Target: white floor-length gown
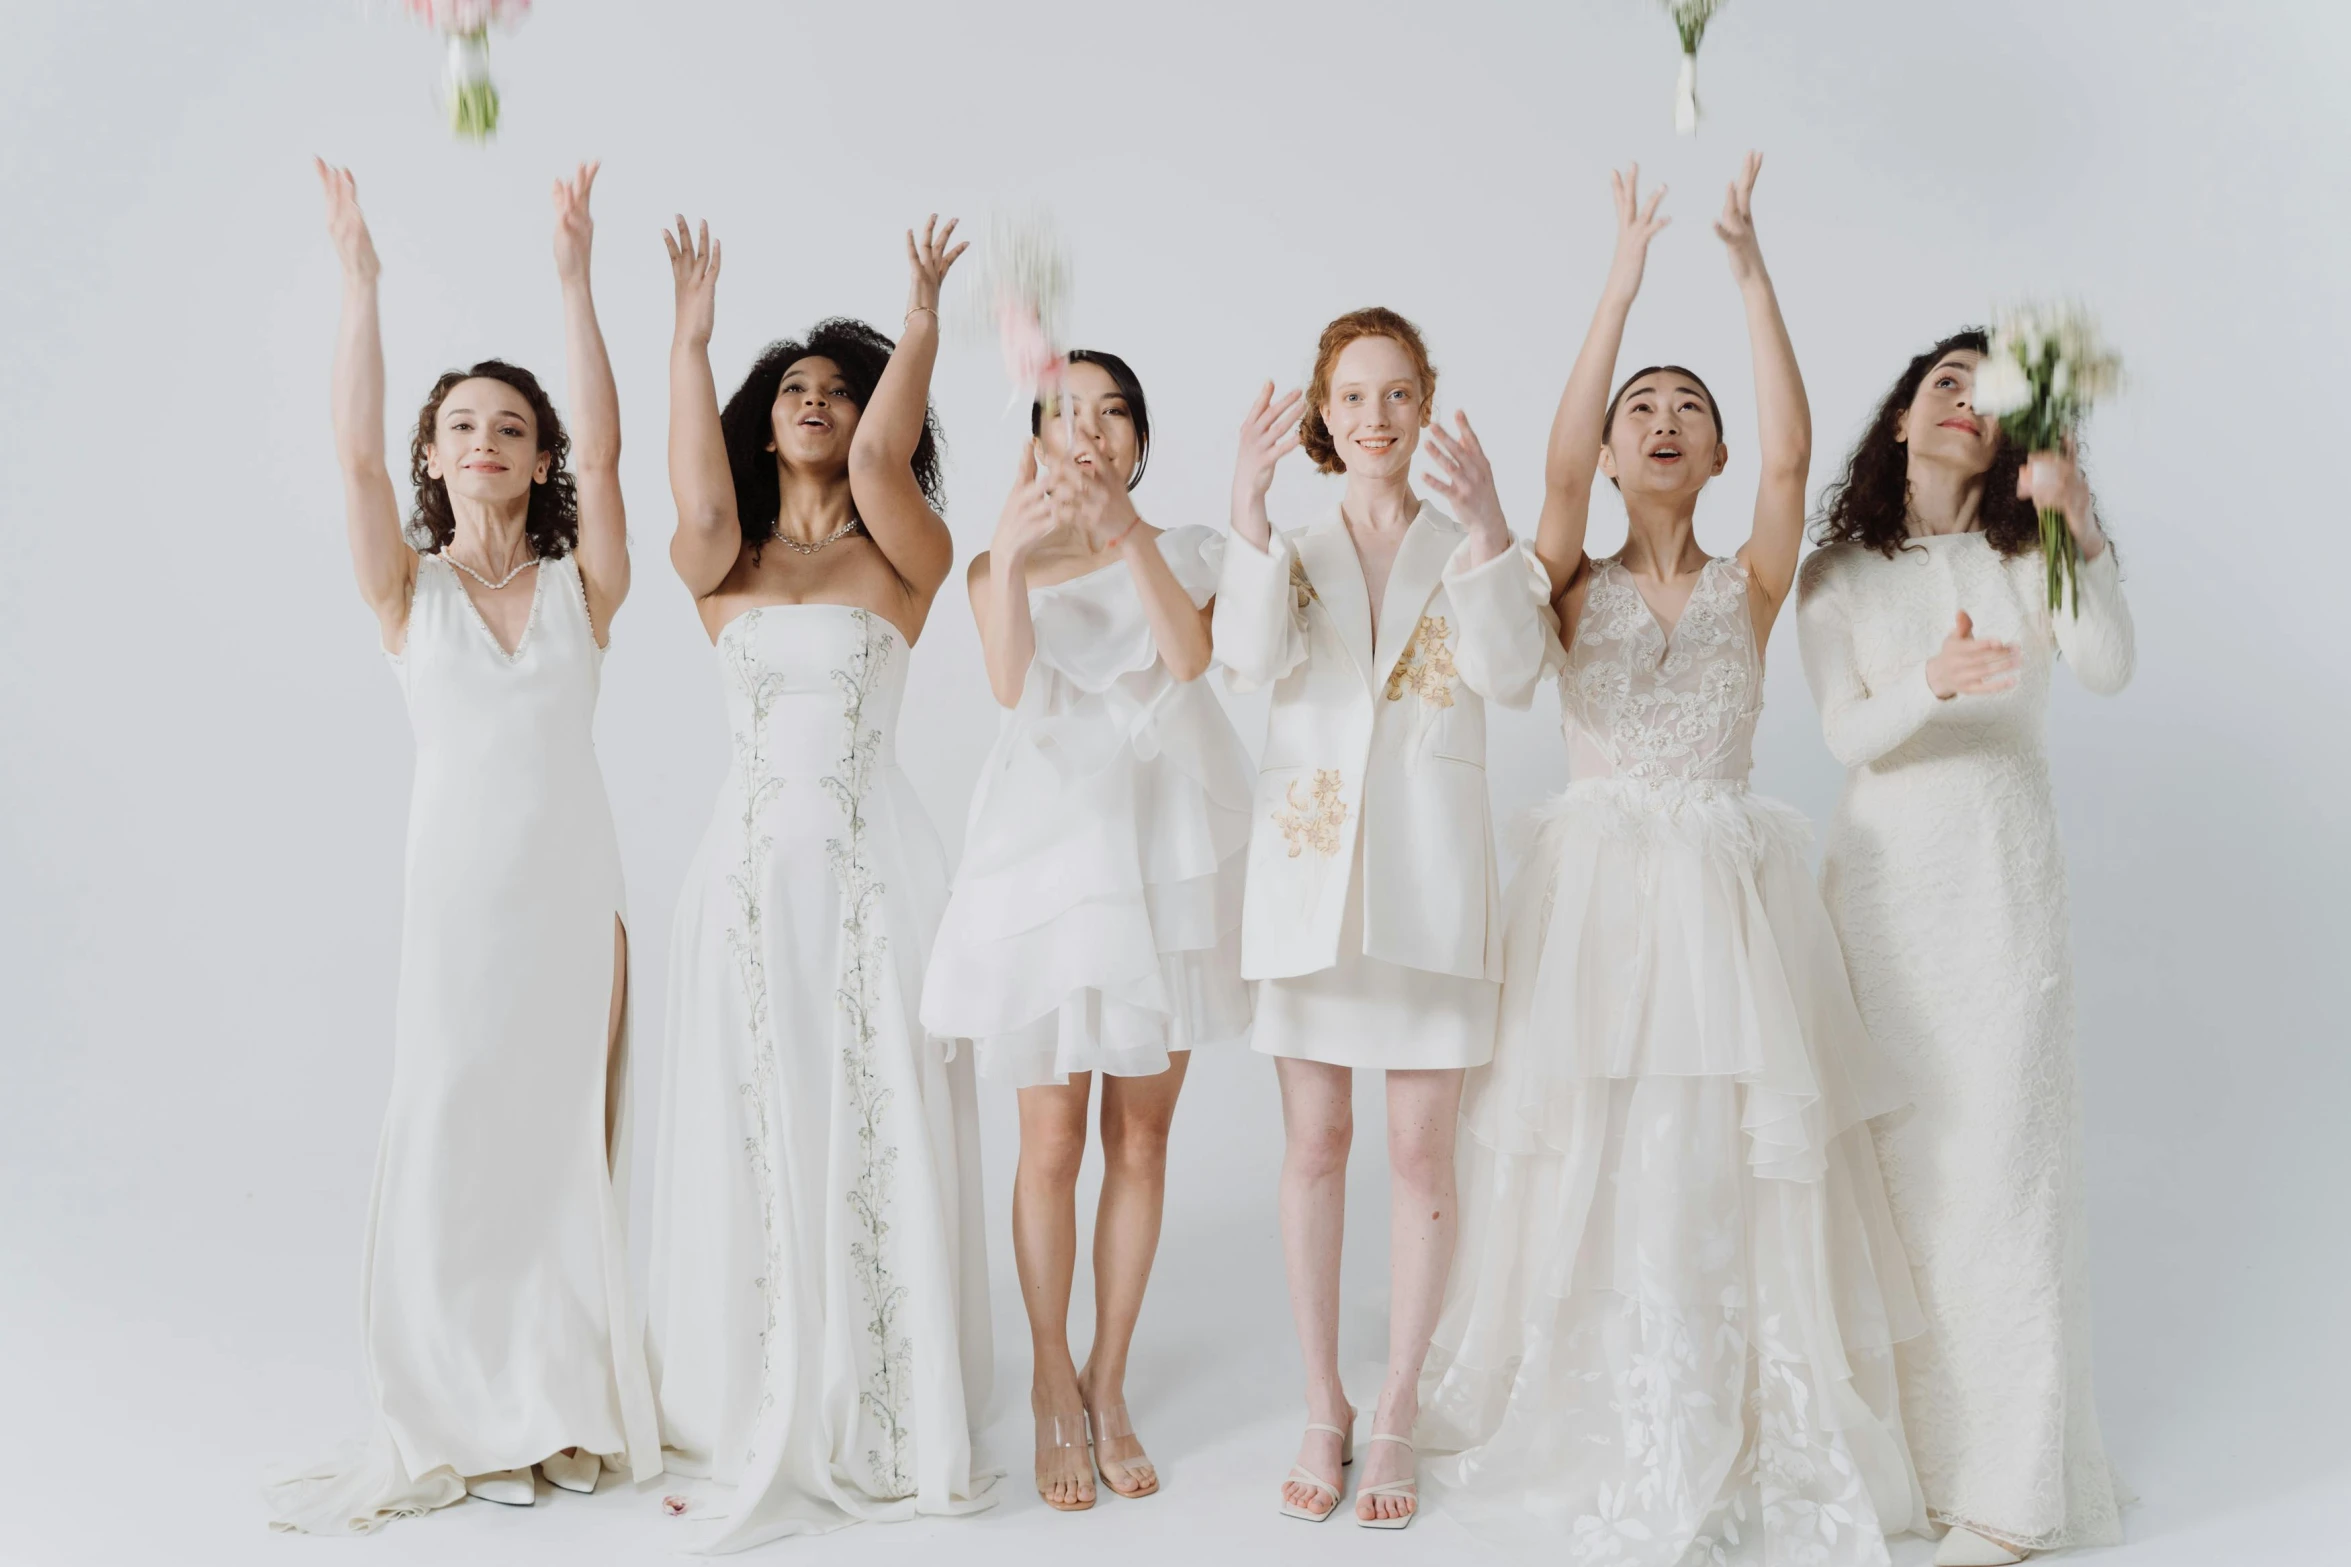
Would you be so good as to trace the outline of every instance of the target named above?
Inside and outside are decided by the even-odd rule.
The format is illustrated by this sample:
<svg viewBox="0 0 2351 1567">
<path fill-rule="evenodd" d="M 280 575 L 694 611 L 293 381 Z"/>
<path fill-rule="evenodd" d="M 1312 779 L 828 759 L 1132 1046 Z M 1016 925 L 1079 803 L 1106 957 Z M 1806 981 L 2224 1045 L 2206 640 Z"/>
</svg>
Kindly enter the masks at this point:
<svg viewBox="0 0 2351 1567">
<path fill-rule="evenodd" d="M 403 685 L 416 742 L 392 1085 L 379 1151 L 363 1265 L 362 1334 L 378 1427 L 362 1445 L 270 1485 L 272 1526 L 314 1532 L 353 1532 L 459 1500 L 465 1477 L 530 1466 L 575 1446 L 647 1480 L 660 1470 L 652 1397 L 628 1291 L 621 1172 L 608 1171 L 605 1126 L 615 921 L 625 912 L 617 841 L 592 739 L 601 660 L 575 559 L 541 561 L 527 627 L 511 656 L 499 646 L 446 560 L 420 557 L 403 652 L 390 659 Z"/>
<path fill-rule="evenodd" d="M 1894 1345 L 1920 1330 L 1908 1273 L 1892 1229 L 1866 1123 L 1899 1103 L 1899 1086 L 1864 1034 L 1806 857 L 1804 819 L 1746 788 L 1763 680 L 1742 566 L 1710 561 L 1669 636 L 1621 564 L 1598 561 L 1559 687 L 1575 781 L 1544 810 L 1541 835 L 1510 894 L 1500 1034 L 1491 1063 L 1469 1073 L 1463 1106 L 1461 1244 L 1426 1374 L 1419 1436 L 1440 1506 L 1491 1537 L 1555 1560 L 1647 1567 L 1734 1563 L 1885 1564 L 1885 1539 L 1924 1523 L 1893 1370 Z"/>
<path fill-rule="evenodd" d="M 1239 970 L 1242 893 L 1255 775 L 1247 752 L 1205 678 L 1178 682 L 1161 660 L 1133 574 L 1121 559 L 1086 575 L 1029 592 L 1036 651 L 1018 707 L 1008 711 L 975 793 L 964 855 L 927 975 L 922 1018 L 932 1033 L 976 1040 L 981 1076 L 1022 1087 L 1063 1082 L 1074 1072 L 1144 1077 L 1168 1070 L 1171 1052 L 1238 1040 L 1248 1031 L 1252 998 Z M 1225 539 L 1216 529 L 1192 526 L 1162 532 L 1155 543 L 1196 606 L 1216 593 Z"/>
<path fill-rule="evenodd" d="M 1901 1357 L 1906 1418 L 1932 1516 L 2036 1550 L 2120 1542 L 2119 1504 L 2094 1405 L 2066 882 L 2043 743 L 2052 661 L 2061 653 L 2087 689 L 2119 691 L 2133 671 L 2132 630 L 2112 548 L 2081 569 L 2079 611 L 2050 615 L 2039 553 L 2003 559 L 1980 532 L 1919 538 L 1890 558 L 1850 542 L 1827 546 L 1806 560 L 1798 592 L 1801 648 L 1830 749 L 1850 770 L 1827 842 L 1822 888 L 1840 932 L 1864 1022 L 1904 1076 L 1915 1107 L 1877 1128 L 1888 1187 L 1930 1330 Z M 1923 673 L 1964 609 L 1979 636 L 2018 644 L 2024 661 L 2013 690 L 1937 701 Z"/>
<path fill-rule="evenodd" d="M 678 905 L 672 949 L 652 1245 L 651 1358 L 670 1468 L 732 1488 L 712 1503 L 727 1525 L 704 1545 L 722 1551 L 866 1520 L 973 1511 L 993 1501 L 972 1466 L 971 1423 L 982 1411 L 992 1371 L 971 1052 L 925 1034 L 917 1020 L 922 974 L 947 889 L 945 858 L 894 752 L 908 647 L 887 619 L 859 608 L 817 604 L 751 608 L 726 625 L 715 647 L 732 729 L 734 761 Z"/>
</svg>

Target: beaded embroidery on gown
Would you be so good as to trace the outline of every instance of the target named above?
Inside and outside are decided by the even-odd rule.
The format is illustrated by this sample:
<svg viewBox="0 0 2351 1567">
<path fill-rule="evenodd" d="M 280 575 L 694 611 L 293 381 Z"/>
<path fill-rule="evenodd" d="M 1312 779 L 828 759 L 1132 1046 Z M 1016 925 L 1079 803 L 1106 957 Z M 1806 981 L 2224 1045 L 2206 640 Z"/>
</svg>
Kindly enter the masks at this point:
<svg viewBox="0 0 2351 1567">
<path fill-rule="evenodd" d="M 1574 782 L 1541 811 L 1540 836 L 1510 895 L 1501 1027 L 1493 1062 L 1469 1073 L 1463 1107 L 1461 1245 L 1423 1384 L 1422 1447 L 1453 1454 L 1424 1468 L 1446 1507 L 1482 1533 L 1575 1562 L 1884 1564 L 1886 1539 L 1924 1521 L 1896 1395 L 1892 1347 L 1921 1329 L 1866 1127 L 1902 1096 L 1863 1032 L 1806 858 L 1804 819 L 1746 788 L 1763 674 L 1741 565 L 1710 560 L 1669 635 L 1619 562 L 1599 561 L 1559 686 Z"/>
<path fill-rule="evenodd" d="M 814 604 L 751 608 L 726 625 L 715 647 L 732 729 L 733 764 L 676 909 L 654 1210 L 649 1336 L 670 1468 L 733 1488 L 711 1508 L 727 1521 L 705 1548 L 726 1551 L 857 1522 L 972 1511 L 990 1504 L 987 1475 L 972 1472 L 971 1421 L 984 1407 L 992 1369 L 972 1062 L 917 1024 L 920 980 L 946 890 L 945 858 L 894 752 L 908 648 L 888 620 L 859 608 Z"/>
<path fill-rule="evenodd" d="M 592 735 L 601 664 L 575 559 L 541 561 L 526 629 L 512 654 L 498 645 L 447 560 L 420 556 L 402 653 L 388 656 L 401 684 L 416 740 L 392 1083 L 378 1154 L 363 1265 L 362 1346 L 379 1420 L 368 1442 L 273 1482 L 269 1495 L 273 1528 L 352 1533 L 460 1500 L 464 1477 L 528 1467 L 570 1446 L 603 1455 L 641 1482 L 660 1471 L 651 1393 L 628 1292 L 624 1170 L 607 1169 L 605 1115 L 615 919 L 625 912 L 619 851 Z"/>
<path fill-rule="evenodd" d="M 1023 1087 L 1062 1082 L 1077 1071 L 1141 1077 L 1166 1071 L 1171 1052 L 1236 1040 L 1247 1032 L 1252 1004 L 1239 965 L 1241 901 L 1255 774 L 1245 749 L 1205 678 L 1178 682 L 1162 663 L 1132 574 L 1124 561 L 1029 593 L 1036 649 L 1018 707 L 1007 712 L 973 798 L 964 856 L 926 976 L 922 1020 L 936 1035 L 975 1039 L 981 1076 Z M 1215 596 L 1225 540 L 1217 530 L 1192 525 L 1158 534 L 1157 546 L 1197 607 Z"/>
</svg>

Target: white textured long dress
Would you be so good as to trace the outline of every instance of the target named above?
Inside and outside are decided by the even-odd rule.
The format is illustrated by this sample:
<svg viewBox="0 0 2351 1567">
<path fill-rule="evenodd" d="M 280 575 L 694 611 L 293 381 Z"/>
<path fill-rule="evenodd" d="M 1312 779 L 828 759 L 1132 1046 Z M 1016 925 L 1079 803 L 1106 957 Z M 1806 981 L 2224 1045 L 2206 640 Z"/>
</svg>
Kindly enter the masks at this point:
<svg viewBox="0 0 2351 1567">
<path fill-rule="evenodd" d="M 464 1477 L 530 1466 L 568 1447 L 584 1448 L 647 1480 L 660 1470 L 650 1387 L 628 1292 L 622 1173 L 607 1170 L 605 1118 L 615 921 L 625 908 L 616 837 L 592 739 L 601 661 L 575 560 L 542 561 L 527 626 L 512 655 L 498 645 L 446 560 L 420 557 L 403 652 L 394 657 L 416 741 L 392 1083 L 377 1163 L 363 1265 L 362 1346 L 379 1420 L 369 1441 L 270 1485 L 273 1528 L 357 1533 L 462 1498 Z"/>
<path fill-rule="evenodd" d="M 1029 593 L 1036 650 L 1018 706 L 1006 714 L 972 802 L 965 852 L 929 965 L 921 1017 L 933 1035 L 976 1040 L 981 1076 L 1023 1087 L 1066 1081 L 1071 1073 L 1150 1076 L 1168 1069 L 1170 1053 L 1240 1039 L 1250 1025 L 1250 993 L 1240 974 L 1239 934 L 1255 772 L 1234 728 L 1205 680 L 1177 681 L 1161 661 L 1135 580 L 1125 561 Z M 1217 591 L 1225 539 L 1216 529 L 1190 526 L 1159 533 L 1155 543 L 1194 605 L 1205 606 Z"/>
<path fill-rule="evenodd" d="M 908 647 L 885 618 L 840 604 L 753 607 L 725 626 L 715 647 L 732 730 L 733 764 L 680 899 L 674 926 L 654 1206 L 649 1322 L 652 1366 L 670 1468 L 733 1488 L 714 1505 L 726 1526 L 701 1544 L 722 1551 L 866 1520 L 964 1512 L 988 1505 L 987 1478 L 972 1473 L 971 1421 L 984 1407 L 991 1370 L 976 1112 L 970 1055 L 925 1034 L 917 1020 L 921 978 L 947 888 L 944 855 L 894 752 Z"/>
<path fill-rule="evenodd" d="M 1463 1109 L 1461 1246 L 1423 1384 L 1422 1447 L 1454 1454 L 1425 1466 L 1446 1507 L 1482 1533 L 1555 1559 L 1667 1567 L 1688 1563 L 1884 1564 L 1886 1538 L 1924 1523 L 1905 1443 L 1892 1350 L 1921 1326 L 1866 1128 L 1901 1096 L 1863 1030 L 1809 865 L 1804 819 L 1746 788 L 1763 680 L 1742 567 L 1710 561 L 1669 636 L 1619 563 L 1598 562 L 1559 688 L 1575 782 L 1543 810 L 1541 836 L 1510 894 L 1500 1035 L 1491 1063 L 1468 1074 Z"/>
<path fill-rule="evenodd" d="M 1806 560 L 1798 588 L 1801 648 L 1830 749 L 1850 770 L 1827 843 L 1822 888 L 1840 933 L 1864 1022 L 1904 1075 L 1915 1108 L 1877 1128 L 1887 1183 L 1930 1331 L 1905 1349 L 1900 1366 L 1912 1445 L 1933 1517 L 2040 1550 L 2120 1541 L 2116 1487 L 2103 1445 L 2094 1402 L 2066 883 L 2044 748 L 2048 688 L 2058 653 L 2091 691 L 2118 691 L 2133 671 L 2133 633 L 2111 548 L 2081 570 L 2079 613 L 2049 614 L 2038 553 L 2003 560 L 1980 533 L 1921 538 L 1889 558 L 1851 543 L 1826 546 Z M 2019 644 L 2024 662 L 2015 688 L 1939 702 L 1923 673 L 1964 609 L 1980 636 Z"/>
</svg>

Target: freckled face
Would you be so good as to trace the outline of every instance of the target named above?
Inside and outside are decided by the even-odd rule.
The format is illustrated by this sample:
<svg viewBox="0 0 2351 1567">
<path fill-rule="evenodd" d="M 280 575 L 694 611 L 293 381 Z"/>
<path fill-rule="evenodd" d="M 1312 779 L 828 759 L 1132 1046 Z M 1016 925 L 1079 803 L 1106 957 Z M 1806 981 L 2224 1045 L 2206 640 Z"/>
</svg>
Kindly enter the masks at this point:
<svg viewBox="0 0 2351 1567">
<path fill-rule="evenodd" d="M 1998 422 L 1976 413 L 1972 402 L 1974 377 L 1982 356 L 1972 349 L 1956 349 L 1932 367 L 1896 424 L 1896 440 L 1909 446 L 1909 461 L 1945 464 L 1969 476 L 1989 470 L 1999 445 Z"/>
<path fill-rule="evenodd" d="M 428 473 L 444 483 L 451 495 L 502 507 L 527 498 L 531 485 L 545 480 L 552 466 L 552 454 L 539 450 L 535 417 L 527 399 L 516 388 L 491 378 L 472 378 L 457 383 L 444 398 L 437 415 L 433 442 L 428 454 Z"/>
<path fill-rule="evenodd" d="M 1694 494 L 1726 465 L 1728 455 L 1708 399 L 1703 390 L 1669 370 L 1642 377 L 1624 392 L 1601 454 L 1601 469 L 1625 494 L 1664 498 Z"/>
<path fill-rule="evenodd" d="M 789 467 L 828 470 L 845 466 L 852 438 L 861 412 L 853 392 L 834 361 L 820 355 L 793 362 L 786 370 L 771 409 L 771 446 Z"/>
<path fill-rule="evenodd" d="M 1430 418 L 1430 407 L 1415 364 L 1402 345 L 1384 335 L 1357 339 L 1342 349 L 1333 365 L 1328 398 L 1320 411 L 1347 472 L 1377 478 L 1396 478 L 1408 473 L 1422 430 Z"/>
</svg>

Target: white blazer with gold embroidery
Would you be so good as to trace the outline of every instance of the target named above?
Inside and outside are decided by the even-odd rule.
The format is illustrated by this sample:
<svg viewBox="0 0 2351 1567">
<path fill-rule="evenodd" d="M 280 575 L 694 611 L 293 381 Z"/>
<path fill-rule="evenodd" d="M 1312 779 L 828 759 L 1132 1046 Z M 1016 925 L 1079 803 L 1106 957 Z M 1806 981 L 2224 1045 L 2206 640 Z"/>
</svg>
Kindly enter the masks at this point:
<svg viewBox="0 0 2351 1567">
<path fill-rule="evenodd" d="M 1375 648 L 1363 569 L 1341 518 L 1274 537 L 1263 551 L 1236 537 L 1227 550 L 1212 622 L 1215 652 L 1237 690 L 1275 687 L 1256 795 L 1243 918 L 1242 973 L 1251 979 L 1298 976 L 1334 965 L 1359 832 L 1363 842 L 1363 953 L 1401 966 L 1470 978 L 1501 978 L 1500 892 L 1485 768 L 1485 701 L 1523 710 L 1558 653 L 1544 570 L 1523 544 L 1465 570 L 1466 530 L 1425 501 L 1399 548 L 1385 591 Z"/>
</svg>

